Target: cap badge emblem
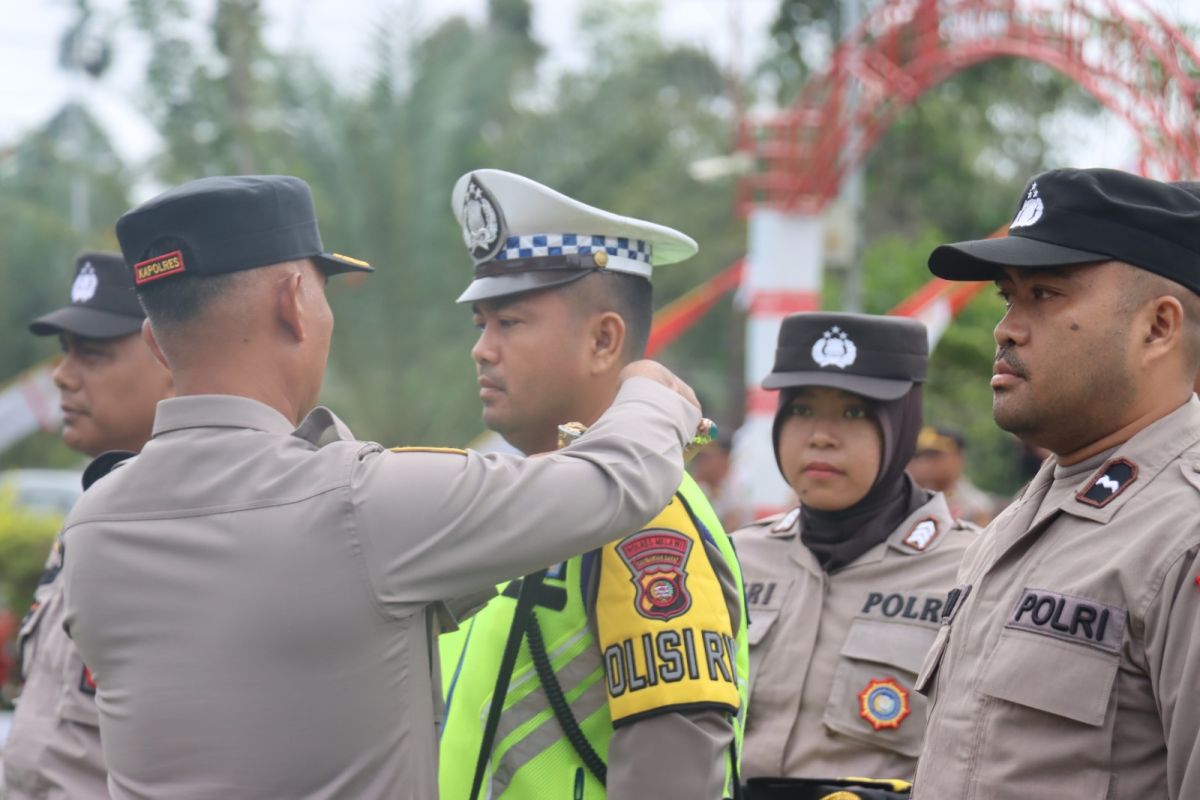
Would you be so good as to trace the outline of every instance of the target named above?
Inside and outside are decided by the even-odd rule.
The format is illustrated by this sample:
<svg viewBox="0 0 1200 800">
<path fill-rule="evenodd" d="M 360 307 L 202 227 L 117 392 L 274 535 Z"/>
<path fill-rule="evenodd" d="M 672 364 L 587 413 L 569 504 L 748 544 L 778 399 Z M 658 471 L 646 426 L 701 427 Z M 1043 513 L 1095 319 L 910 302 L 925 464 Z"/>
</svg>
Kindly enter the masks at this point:
<svg viewBox="0 0 1200 800">
<path fill-rule="evenodd" d="M 823 334 L 813 345 L 811 353 L 813 359 L 820 367 L 833 366 L 843 369 L 853 364 L 857 356 L 857 349 L 855 344 L 839 326 L 834 326 Z"/>
<path fill-rule="evenodd" d="M 85 262 L 73 282 L 71 290 L 71 302 L 76 303 L 85 303 L 93 298 L 98 287 L 98 278 L 94 269 L 90 262 Z"/>
<path fill-rule="evenodd" d="M 499 250 L 504 238 L 502 234 L 503 218 L 493 197 L 473 176 L 467 186 L 462 214 L 463 240 L 476 264 L 492 259 Z"/>
<path fill-rule="evenodd" d="M 1031 226 L 1040 220 L 1044 211 L 1044 205 L 1035 181 L 1028 192 L 1021 208 L 1009 227 L 1014 228 Z"/>
</svg>

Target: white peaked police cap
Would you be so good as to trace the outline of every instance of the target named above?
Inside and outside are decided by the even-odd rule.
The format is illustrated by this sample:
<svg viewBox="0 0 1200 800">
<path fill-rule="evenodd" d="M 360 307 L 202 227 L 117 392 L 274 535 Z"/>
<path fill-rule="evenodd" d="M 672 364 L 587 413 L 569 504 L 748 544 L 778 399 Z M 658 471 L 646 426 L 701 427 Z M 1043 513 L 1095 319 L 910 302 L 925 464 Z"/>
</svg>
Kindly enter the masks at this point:
<svg viewBox="0 0 1200 800">
<path fill-rule="evenodd" d="M 679 262 L 699 252 L 695 240 L 669 227 L 604 211 L 576 200 L 520 175 L 495 169 L 479 169 L 460 176 L 452 191 L 451 205 L 462 230 L 463 240 L 474 264 L 475 278 L 458 300 L 462 304 L 566 284 L 597 270 L 612 270 L 651 279 L 653 267 Z"/>
</svg>

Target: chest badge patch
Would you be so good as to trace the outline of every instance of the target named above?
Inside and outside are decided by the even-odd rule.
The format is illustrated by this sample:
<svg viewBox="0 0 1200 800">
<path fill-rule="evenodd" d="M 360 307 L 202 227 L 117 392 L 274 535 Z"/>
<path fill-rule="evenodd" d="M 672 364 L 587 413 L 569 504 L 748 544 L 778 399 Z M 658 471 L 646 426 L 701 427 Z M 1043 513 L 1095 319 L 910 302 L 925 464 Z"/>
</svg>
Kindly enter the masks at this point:
<svg viewBox="0 0 1200 800">
<path fill-rule="evenodd" d="M 1098 508 L 1102 508 L 1114 499 L 1136 480 L 1138 472 L 1138 466 L 1125 458 L 1114 458 L 1106 463 L 1098 473 L 1075 495 L 1079 502 Z"/>
<path fill-rule="evenodd" d="M 617 545 L 618 553 L 632 574 L 631 581 L 636 588 L 635 607 L 640 616 L 652 619 L 669 620 L 682 615 L 691 607 L 692 600 L 686 586 L 686 567 L 693 540 L 677 532 L 653 528 L 630 536 Z"/>
<path fill-rule="evenodd" d="M 903 540 L 904 545 L 918 552 L 923 552 L 937 539 L 939 532 L 937 522 L 931 518 L 926 518 L 916 523 L 908 534 Z"/>
<path fill-rule="evenodd" d="M 893 677 L 871 680 L 858 696 L 860 716 L 870 724 L 877 731 L 885 729 L 896 729 L 911 713 L 908 691 L 901 686 Z"/>
</svg>

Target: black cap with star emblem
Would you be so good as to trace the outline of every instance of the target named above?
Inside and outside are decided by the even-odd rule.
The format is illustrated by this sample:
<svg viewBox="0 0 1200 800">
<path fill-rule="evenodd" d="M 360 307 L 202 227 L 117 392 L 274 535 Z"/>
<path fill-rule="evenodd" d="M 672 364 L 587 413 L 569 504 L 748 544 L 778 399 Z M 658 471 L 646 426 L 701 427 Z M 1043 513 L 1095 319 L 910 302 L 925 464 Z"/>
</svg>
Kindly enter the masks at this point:
<svg viewBox="0 0 1200 800">
<path fill-rule="evenodd" d="M 115 226 L 125 259 L 133 270 L 133 283 L 139 288 L 180 275 L 215 275 L 258 268 L 289 261 L 311 259 L 326 275 L 352 271 L 374 271 L 366 262 L 335 253 L 324 252 L 309 185 L 297 177 L 277 175 L 210 176 L 182 184 L 123 214 Z"/>
<path fill-rule="evenodd" d="M 1026 186 L 1007 236 L 942 245 L 935 249 L 928 260 L 932 274 L 950 280 L 996 280 L 1002 268 L 1039 268 L 1076 265 L 1116 260 L 1156 273 L 1200 293 L 1200 195 L 1193 184 L 1165 183 L 1113 169 L 1058 169 L 1039 174 Z"/>
<path fill-rule="evenodd" d="M 773 370 L 762 383 L 764 389 L 779 389 L 801 386 L 825 386 L 852 392 L 872 399 L 888 401 L 902 397 L 916 384 L 926 381 L 928 358 L 928 340 L 926 326 L 910 318 L 843 313 L 806 312 L 790 315 L 784 319 L 780 329 Z"/>
<path fill-rule="evenodd" d="M 145 314 L 135 294 L 131 275 L 120 253 L 104 252 L 86 252 L 77 257 L 68 305 L 39 317 L 30 323 L 29 330 L 36 335 L 54 335 L 65 333 L 91 338 L 104 339 L 130 335 L 140 330 Z"/>
</svg>

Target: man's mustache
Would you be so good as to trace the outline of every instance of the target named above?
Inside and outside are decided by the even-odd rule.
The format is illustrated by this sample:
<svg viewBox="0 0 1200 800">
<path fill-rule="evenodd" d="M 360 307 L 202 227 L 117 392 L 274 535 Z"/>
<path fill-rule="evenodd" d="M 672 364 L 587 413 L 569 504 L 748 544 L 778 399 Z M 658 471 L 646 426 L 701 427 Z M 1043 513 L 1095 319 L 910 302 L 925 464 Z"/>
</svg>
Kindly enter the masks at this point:
<svg viewBox="0 0 1200 800">
<path fill-rule="evenodd" d="M 998 348 L 994 362 L 995 364 L 1004 363 L 1011 372 L 1018 377 L 1024 379 L 1028 379 L 1028 370 L 1022 361 L 1012 350 L 1009 345 Z"/>
</svg>

